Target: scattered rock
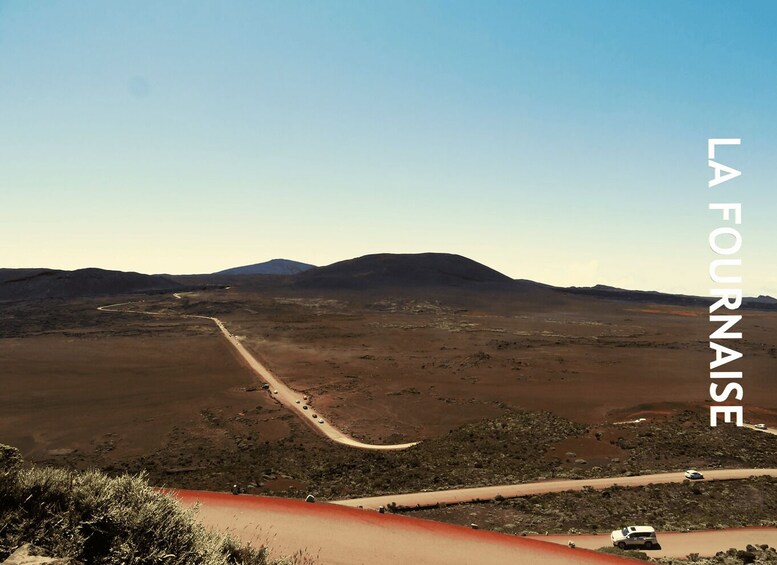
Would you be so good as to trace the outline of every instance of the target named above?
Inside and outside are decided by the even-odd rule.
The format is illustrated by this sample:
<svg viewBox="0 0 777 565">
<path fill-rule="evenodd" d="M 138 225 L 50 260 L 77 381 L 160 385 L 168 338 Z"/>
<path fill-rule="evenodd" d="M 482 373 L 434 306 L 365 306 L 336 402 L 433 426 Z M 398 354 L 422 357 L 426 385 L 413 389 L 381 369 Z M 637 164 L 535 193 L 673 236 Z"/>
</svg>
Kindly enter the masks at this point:
<svg viewBox="0 0 777 565">
<path fill-rule="evenodd" d="M 43 551 L 29 544 L 25 544 L 20 547 L 2 564 L 4 565 L 81 565 L 81 563 L 69 558 L 62 558 L 50 557 L 39 555 Z"/>
<path fill-rule="evenodd" d="M 60 456 L 69 455 L 75 452 L 77 450 L 70 448 L 58 448 L 52 449 L 47 450 L 47 454 L 51 456 Z"/>
</svg>

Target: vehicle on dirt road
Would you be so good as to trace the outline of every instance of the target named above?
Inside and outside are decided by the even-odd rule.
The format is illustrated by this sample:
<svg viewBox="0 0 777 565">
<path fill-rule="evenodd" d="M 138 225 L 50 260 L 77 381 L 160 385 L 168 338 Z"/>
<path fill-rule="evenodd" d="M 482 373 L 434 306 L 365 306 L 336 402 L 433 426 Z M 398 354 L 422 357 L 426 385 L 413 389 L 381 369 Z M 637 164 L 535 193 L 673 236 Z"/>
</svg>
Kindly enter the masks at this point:
<svg viewBox="0 0 777 565">
<path fill-rule="evenodd" d="M 686 470 L 684 474 L 684 475 L 686 479 L 695 480 L 699 480 L 704 478 L 703 474 L 695 470 Z"/>
<path fill-rule="evenodd" d="M 659 545 L 656 537 L 656 533 L 653 527 L 647 526 L 628 526 L 618 530 L 614 530 L 611 534 L 611 540 L 613 545 L 621 549 L 626 549 L 634 547 L 640 547 L 646 549 L 651 549 Z"/>
</svg>

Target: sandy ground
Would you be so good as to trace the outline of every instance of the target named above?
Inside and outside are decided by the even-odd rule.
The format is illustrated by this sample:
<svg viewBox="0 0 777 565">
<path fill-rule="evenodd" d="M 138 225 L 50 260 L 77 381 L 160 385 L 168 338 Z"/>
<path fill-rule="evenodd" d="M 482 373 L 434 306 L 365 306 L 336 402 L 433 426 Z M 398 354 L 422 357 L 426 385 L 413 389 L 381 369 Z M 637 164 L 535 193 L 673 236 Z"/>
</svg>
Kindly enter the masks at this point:
<svg viewBox="0 0 777 565">
<path fill-rule="evenodd" d="M 301 548 L 322 565 L 391 565 L 410 563 L 417 565 L 453 565 L 533 563 L 539 565 L 561 565 L 607 563 L 631 563 L 628 560 L 528 539 L 416 519 L 319 503 L 313 504 L 289 500 L 180 490 L 179 495 L 185 504 L 201 503 L 198 515 L 202 524 L 223 531 L 229 531 L 242 540 L 256 545 L 269 544 L 276 556 L 293 554 Z"/>
<path fill-rule="evenodd" d="M 586 488 L 602 489 L 614 486 L 639 486 L 677 482 L 685 480 L 683 473 L 661 473 L 659 474 L 591 479 L 553 481 L 508 485 L 423 492 L 333 501 L 333 504 L 369 509 L 373 509 L 393 503 L 404 507 L 427 506 L 443 503 L 448 504 L 492 499 L 499 495 L 506 497 L 526 496 L 554 492 L 560 492 L 570 490 L 582 490 Z M 729 470 L 703 470 L 705 480 L 717 480 L 738 479 L 765 475 L 777 477 L 777 469 L 733 469 Z"/>
<path fill-rule="evenodd" d="M 699 531 L 683 533 L 675 532 L 658 532 L 656 536 L 662 549 L 644 550 L 650 557 L 670 557 L 685 558 L 691 553 L 698 553 L 702 556 L 712 556 L 719 551 L 725 551 L 731 548 L 743 549 L 749 544 L 755 545 L 766 544 L 772 547 L 777 546 L 777 528 L 760 527 L 762 528 L 748 528 Z M 580 548 L 594 549 L 611 545 L 609 534 L 602 535 L 567 535 L 527 536 L 533 539 L 538 539 L 555 543 L 565 546 L 571 540 Z"/>
</svg>

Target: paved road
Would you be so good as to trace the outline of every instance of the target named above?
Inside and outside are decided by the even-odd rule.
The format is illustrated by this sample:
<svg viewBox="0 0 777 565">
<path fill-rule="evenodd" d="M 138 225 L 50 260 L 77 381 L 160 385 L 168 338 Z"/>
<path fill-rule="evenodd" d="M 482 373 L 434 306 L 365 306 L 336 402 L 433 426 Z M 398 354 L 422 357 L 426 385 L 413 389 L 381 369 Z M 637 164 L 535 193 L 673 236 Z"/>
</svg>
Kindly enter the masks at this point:
<svg viewBox="0 0 777 565">
<path fill-rule="evenodd" d="M 535 565 L 549 565 L 628 564 L 634 561 L 530 539 L 412 518 L 355 509 L 323 503 L 308 504 L 296 500 L 178 490 L 176 494 L 186 506 L 201 503 L 197 516 L 204 525 L 232 535 L 255 546 L 266 545 L 272 549 L 274 556 L 289 555 L 303 548 L 319 565 L 464 565 L 483 564 L 494 565 L 528 563 Z"/>
<path fill-rule="evenodd" d="M 417 444 L 419 442 L 385 445 L 379 445 L 364 443 L 350 437 L 335 427 L 325 418 L 310 406 L 305 410 L 306 401 L 302 399 L 304 395 L 292 389 L 260 363 L 225 326 L 219 318 L 197 315 L 182 315 L 186 318 L 197 318 L 213 321 L 240 356 L 261 380 L 269 384 L 269 392 L 275 400 L 290 410 L 318 433 L 335 442 L 352 447 L 371 450 L 396 450 L 405 449 Z M 168 317 L 169 313 L 152 312 L 140 310 L 116 309 L 127 304 L 137 304 L 136 301 L 100 306 L 98 310 L 108 312 L 126 312 Z M 181 299 L 181 294 L 176 292 L 175 297 Z M 317 417 L 313 418 L 314 413 Z"/>
<path fill-rule="evenodd" d="M 582 490 L 587 487 L 601 489 L 613 486 L 641 486 L 649 484 L 660 484 L 684 481 L 684 474 L 680 472 L 658 474 L 590 479 L 549 481 L 506 485 L 411 493 L 332 501 L 333 504 L 370 509 L 376 509 L 380 506 L 387 506 L 391 503 L 406 507 L 431 506 L 441 503 L 449 504 L 453 503 L 470 502 L 474 500 L 492 500 L 498 495 L 506 497 L 524 496 L 572 490 Z M 706 480 L 738 479 L 766 475 L 777 477 L 777 469 L 731 469 L 729 470 L 702 470 Z"/>
</svg>

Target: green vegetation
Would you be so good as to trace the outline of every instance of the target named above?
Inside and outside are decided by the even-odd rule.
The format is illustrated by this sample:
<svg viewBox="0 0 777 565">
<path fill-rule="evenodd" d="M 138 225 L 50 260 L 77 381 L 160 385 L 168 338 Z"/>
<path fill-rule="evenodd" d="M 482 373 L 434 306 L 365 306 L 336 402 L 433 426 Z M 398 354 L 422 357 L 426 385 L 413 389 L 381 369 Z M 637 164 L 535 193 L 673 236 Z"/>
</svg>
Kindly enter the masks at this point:
<svg viewBox="0 0 777 565">
<path fill-rule="evenodd" d="M 73 558 L 88 565 L 112 564 L 219 565 L 270 565 L 265 548 L 242 547 L 232 540 L 207 531 L 197 523 L 192 512 L 185 510 L 172 498 L 154 491 L 142 476 L 125 476 L 110 478 L 98 471 L 78 472 L 51 468 L 23 468 L 19 452 L 14 448 L 0 445 L 0 561 L 4 560 L 19 546 L 30 543 L 56 556 Z"/>
</svg>

